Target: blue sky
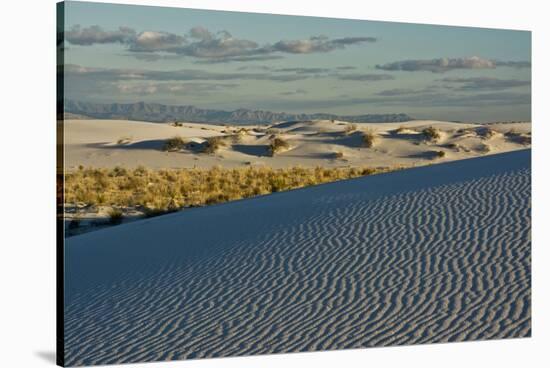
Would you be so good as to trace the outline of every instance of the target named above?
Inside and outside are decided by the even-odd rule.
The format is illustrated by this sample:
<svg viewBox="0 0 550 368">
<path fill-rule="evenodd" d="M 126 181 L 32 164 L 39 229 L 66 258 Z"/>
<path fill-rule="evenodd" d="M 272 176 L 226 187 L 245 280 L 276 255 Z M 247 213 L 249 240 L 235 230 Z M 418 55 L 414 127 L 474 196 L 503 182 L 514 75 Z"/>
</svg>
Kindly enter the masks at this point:
<svg viewBox="0 0 550 368">
<path fill-rule="evenodd" d="M 531 83 L 531 33 L 524 31 L 502 30 L 306 17 L 194 10 L 188 9 L 76 2 L 65 2 L 65 88 L 67 98 L 93 102 L 134 102 L 141 101 L 229 110 L 243 108 L 293 112 L 326 112 L 346 115 L 372 113 L 406 113 L 418 118 L 472 121 L 530 120 Z"/>
</svg>

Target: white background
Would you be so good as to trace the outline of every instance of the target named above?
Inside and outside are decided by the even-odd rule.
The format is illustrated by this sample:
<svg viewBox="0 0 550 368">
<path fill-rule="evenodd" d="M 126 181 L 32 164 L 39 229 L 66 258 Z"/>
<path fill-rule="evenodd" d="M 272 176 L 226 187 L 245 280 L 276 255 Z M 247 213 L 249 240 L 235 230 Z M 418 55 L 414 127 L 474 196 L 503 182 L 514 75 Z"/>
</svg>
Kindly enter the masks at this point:
<svg viewBox="0 0 550 368">
<path fill-rule="evenodd" d="M 55 346 L 55 25 L 55 0 L 14 0 L 1 2 L 0 108 L 0 287 L 0 367 L 36 367 L 53 366 Z M 134 367 L 290 367 L 379 366 L 434 367 L 550 367 L 550 341 L 549 238 L 548 234 L 549 182 L 548 168 L 550 139 L 549 92 L 549 14 L 544 1 L 470 0 L 453 1 L 405 0 L 377 1 L 341 0 L 326 2 L 319 0 L 195 0 L 134 0 L 109 2 L 302 15 L 520 29 L 533 31 L 533 215 L 533 337 L 528 339 L 353 350 L 333 352 L 295 354 L 143 364 Z"/>
</svg>

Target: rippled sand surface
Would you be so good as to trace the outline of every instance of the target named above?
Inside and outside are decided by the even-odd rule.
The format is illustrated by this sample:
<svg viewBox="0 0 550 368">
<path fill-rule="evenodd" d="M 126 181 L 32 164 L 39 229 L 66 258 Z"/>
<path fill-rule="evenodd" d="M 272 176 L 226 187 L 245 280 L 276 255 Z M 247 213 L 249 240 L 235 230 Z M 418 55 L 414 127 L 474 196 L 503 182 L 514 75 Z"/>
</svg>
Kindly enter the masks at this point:
<svg viewBox="0 0 550 368">
<path fill-rule="evenodd" d="M 173 214 L 69 238 L 66 244 L 66 364 L 85 365 L 322 350 L 530 336 L 531 194 L 530 149 L 339 182 Z"/>
</svg>

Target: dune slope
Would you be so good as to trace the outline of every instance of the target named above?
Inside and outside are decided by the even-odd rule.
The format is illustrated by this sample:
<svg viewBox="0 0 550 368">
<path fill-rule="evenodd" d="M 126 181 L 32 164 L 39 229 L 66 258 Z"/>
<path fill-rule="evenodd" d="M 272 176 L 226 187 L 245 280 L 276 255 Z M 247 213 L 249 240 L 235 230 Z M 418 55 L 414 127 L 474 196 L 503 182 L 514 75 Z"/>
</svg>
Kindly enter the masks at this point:
<svg viewBox="0 0 550 368">
<path fill-rule="evenodd" d="M 355 179 L 167 215 L 69 238 L 66 243 L 66 294 L 65 307 L 66 361 L 67 365 L 101 364 L 366 347 L 531 336 L 530 307 L 530 149 Z"/>
</svg>

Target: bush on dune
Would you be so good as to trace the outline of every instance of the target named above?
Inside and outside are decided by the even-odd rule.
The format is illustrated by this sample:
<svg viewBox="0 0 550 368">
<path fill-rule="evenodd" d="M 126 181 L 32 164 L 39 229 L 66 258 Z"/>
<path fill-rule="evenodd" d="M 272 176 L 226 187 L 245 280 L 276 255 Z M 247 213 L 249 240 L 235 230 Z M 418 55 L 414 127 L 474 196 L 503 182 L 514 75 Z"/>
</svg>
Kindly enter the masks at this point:
<svg viewBox="0 0 550 368">
<path fill-rule="evenodd" d="M 109 223 L 113 225 L 119 224 L 122 222 L 123 218 L 123 214 L 122 210 L 115 208 L 111 208 L 108 213 L 109 219 Z"/>
<path fill-rule="evenodd" d="M 349 134 L 357 130 L 357 124 L 353 123 L 345 126 L 344 131 L 345 134 Z"/>
<path fill-rule="evenodd" d="M 513 129 L 512 129 L 505 133 L 505 137 L 510 141 L 516 143 L 524 145 L 530 145 L 531 143 L 531 134 L 529 133 L 522 133 L 518 132 Z"/>
<path fill-rule="evenodd" d="M 372 148 L 373 147 L 375 143 L 376 137 L 375 133 L 372 131 L 367 131 L 362 133 L 362 142 L 364 146 L 368 148 Z"/>
<path fill-rule="evenodd" d="M 213 154 L 217 152 L 220 148 L 226 146 L 226 144 L 225 140 L 221 137 L 209 137 L 211 138 L 207 138 L 205 144 L 203 152 L 209 154 Z"/>
<path fill-rule="evenodd" d="M 423 134 L 426 140 L 433 141 L 437 141 L 441 136 L 439 129 L 433 128 L 435 127 L 430 126 L 422 130 L 422 134 Z"/>
<path fill-rule="evenodd" d="M 440 151 L 433 150 L 431 151 L 429 151 L 425 152 L 425 157 L 428 159 L 432 159 L 432 160 L 445 157 L 446 155 L 445 151 L 439 150 Z"/>
<path fill-rule="evenodd" d="M 278 153 L 289 148 L 290 147 L 289 143 L 285 140 L 279 137 L 274 137 L 271 141 L 269 145 L 269 151 L 272 156 L 273 156 Z"/>
<path fill-rule="evenodd" d="M 483 127 L 479 129 L 478 128 L 477 133 L 481 138 L 485 139 L 489 139 L 496 135 L 496 131 L 492 129 L 489 127 Z"/>
<path fill-rule="evenodd" d="M 166 141 L 163 148 L 165 151 L 173 152 L 171 151 L 178 151 L 186 147 L 187 141 L 182 138 L 178 136 L 166 140 Z"/>
<path fill-rule="evenodd" d="M 394 134 L 400 134 L 412 129 L 408 128 L 410 127 L 403 126 L 399 126 L 399 127 L 391 132 Z"/>
<path fill-rule="evenodd" d="M 131 138 L 127 137 L 122 137 L 118 139 L 117 142 L 118 145 L 122 145 L 129 144 L 131 142 Z"/>
</svg>

